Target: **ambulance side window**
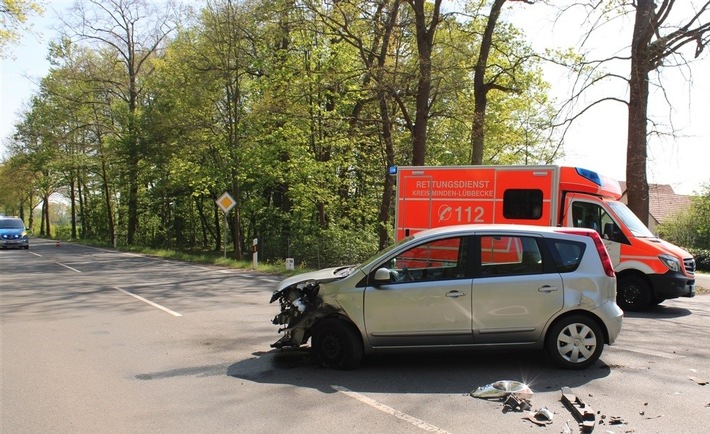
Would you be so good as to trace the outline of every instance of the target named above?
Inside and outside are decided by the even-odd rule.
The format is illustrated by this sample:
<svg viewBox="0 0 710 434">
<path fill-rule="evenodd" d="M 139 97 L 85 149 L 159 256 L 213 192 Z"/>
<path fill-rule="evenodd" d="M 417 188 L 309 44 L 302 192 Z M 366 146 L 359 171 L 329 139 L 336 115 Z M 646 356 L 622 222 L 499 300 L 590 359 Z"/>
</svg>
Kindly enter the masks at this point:
<svg viewBox="0 0 710 434">
<path fill-rule="evenodd" d="M 543 195 L 542 190 L 536 189 L 509 189 L 504 192 L 503 203 L 503 216 L 507 219 L 516 219 L 539 220 L 542 216 Z"/>
<path fill-rule="evenodd" d="M 572 224 L 576 227 L 593 229 L 601 234 L 601 216 L 606 214 L 602 208 L 597 204 L 586 202 L 574 202 L 572 205 Z"/>
<path fill-rule="evenodd" d="M 572 204 L 573 226 L 578 227 L 583 227 L 593 229 L 603 235 L 603 231 L 610 223 L 613 226 L 614 221 L 604 209 L 597 204 L 586 202 L 577 201 Z"/>
</svg>

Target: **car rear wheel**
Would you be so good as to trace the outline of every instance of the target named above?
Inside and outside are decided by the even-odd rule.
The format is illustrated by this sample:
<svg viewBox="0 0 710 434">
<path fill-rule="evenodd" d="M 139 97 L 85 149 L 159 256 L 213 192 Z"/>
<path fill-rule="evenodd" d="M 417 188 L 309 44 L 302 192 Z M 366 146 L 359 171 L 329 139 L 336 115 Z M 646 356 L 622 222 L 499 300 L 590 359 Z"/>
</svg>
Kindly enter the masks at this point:
<svg viewBox="0 0 710 434">
<path fill-rule="evenodd" d="M 561 367 L 567 369 L 583 369 L 595 362 L 601 355 L 604 344 L 604 340 L 602 331 L 598 324 L 590 318 L 582 315 L 572 315 L 559 321 L 549 330 L 547 338 L 547 350 L 552 359 Z"/>
<path fill-rule="evenodd" d="M 644 279 L 637 276 L 630 276 L 619 279 L 617 290 L 617 303 L 623 310 L 634 311 L 640 311 L 648 308 L 651 302 L 651 291 L 649 286 Z"/>
<path fill-rule="evenodd" d="M 359 366 L 363 357 L 363 348 L 361 338 L 359 334 L 352 325 L 342 320 L 334 318 L 330 318 L 322 321 L 317 326 L 312 335 L 312 347 L 316 357 L 324 367 L 343 370 L 353 369 Z"/>
</svg>

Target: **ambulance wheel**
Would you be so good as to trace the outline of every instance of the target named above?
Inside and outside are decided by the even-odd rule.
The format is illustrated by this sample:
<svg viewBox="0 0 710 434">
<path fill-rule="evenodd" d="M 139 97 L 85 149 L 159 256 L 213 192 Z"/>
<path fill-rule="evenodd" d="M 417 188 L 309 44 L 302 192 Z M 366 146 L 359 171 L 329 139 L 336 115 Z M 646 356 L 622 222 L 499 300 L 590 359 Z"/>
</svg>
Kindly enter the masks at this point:
<svg viewBox="0 0 710 434">
<path fill-rule="evenodd" d="M 632 311 L 640 311 L 648 308 L 651 302 L 651 290 L 649 285 L 643 278 L 636 276 L 628 276 L 619 279 L 617 287 L 617 303 L 623 310 Z"/>
</svg>

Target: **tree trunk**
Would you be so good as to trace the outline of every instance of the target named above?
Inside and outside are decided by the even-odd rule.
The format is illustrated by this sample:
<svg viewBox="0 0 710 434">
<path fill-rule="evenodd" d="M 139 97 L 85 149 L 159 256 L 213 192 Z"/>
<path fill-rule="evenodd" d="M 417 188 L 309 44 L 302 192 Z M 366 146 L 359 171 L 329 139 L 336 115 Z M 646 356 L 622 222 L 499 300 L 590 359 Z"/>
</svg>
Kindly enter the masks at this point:
<svg viewBox="0 0 710 434">
<path fill-rule="evenodd" d="M 215 251 L 219 252 L 222 248 L 222 238 L 221 227 L 222 227 L 220 215 L 221 210 L 216 204 L 212 207 L 214 212 L 213 219 L 216 231 L 215 232 L 216 235 L 215 240 L 216 240 Z M 213 198 L 213 201 L 217 199 Z"/>
<path fill-rule="evenodd" d="M 487 67 L 488 59 L 492 45 L 494 31 L 503 5 L 506 0 L 495 0 L 491 8 L 487 23 L 481 43 L 478 59 L 474 71 L 474 112 L 471 135 L 471 145 L 472 149 L 471 158 L 472 165 L 479 165 L 483 164 L 484 137 L 484 126 L 487 104 L 487 94 L 488 90 L 485 80 L 485 74 Z"/>
<path fill-rule="evenodd" d="M 115 226 L 112 209 L 110 191 L 105 157 L 102 152 L 100 156 L 101 160 L 102 182 L 103 193 L 106 207 L 106 215 L 109 228 L 109 232 L 111 245 L 115 248 L 117 244 Z M 99 134 L 99 140 L 101 137 Z"/>
<path fill-rule="evenodd" d="M 380 84 L 378 94 L 381 124 L 382 128 L 381 133 L 385 148 L 386 165 L 385 170 L 385 178 L 383 186 L 383 190 L 378 219 L 378 235 L 379 241 L 378 246 L 380 250 L 385 248 L 390 242 L 390 234 L 388 226 L 390 217 L 392 198 L 394 193 L 395 179 L 394 175 L 390 175 L 388 169 L 395 164 L 395 153 L 392 135 L 392 124 L 390 116 L 387 94 L 384 90 L 386 88 L 382 84 L 384 81 L 384 72 L 392 35 L 397 19 L 399 12 L 399 2 L 393 2 L 390 10 L 390 14 L 382 40 L 382 44 L 378 58 L 377 71 L 377 80 Z"/>
<path fill-rule="evenodd" d="M 432 56 L 434 36 L 439 19 L 441 0 L 434 0 L 431 20 L 427 28 L 425 9 L 425 0 L 408 0 L 415 13 L 415 21 L 419 68 L 419 75 L 417 87 L 415 119 L 412 134 L 412 144 L 413 148 L 412 165 L 417 166 L 425 165 L 428 120 L 430 111 Z"/>
<path fill-rule="evenodd" d="M 391 205 L 395 181 L 394 175 L 390 174 L 386 171 L 382 197 L 378 219 L 379 227 L 378 226 L 379 246 L 380 250 L 385 248 L 389 243 L 389 235 L 388 226 Z M 395 164 L 395 155 L 393 142 L 391 132 L 391 124 L 387 102 L 384 93 L 380 98 L 380 115 L 382 122 L 382 136 L 385 143 L 386 164 L 388 168 Z"/>
<path fill-rule="evenodd" d="M 49 238 L 51 238 L 51 229 L 49 217 L 49 193 L 45 193 L 43 199 L 43 206 L 42 211 L 43 215 L 42 220 L 44 222 L 45 228 L 42 232 Z"/>
<path fill-rule="evenodd" d="M 69 186 L 70 200 L 71 224 L 71 239 L 77 239 L 77 215 L 76 198 L 76 194 L 75 190 L 77 185 L 75 171 L 71 169 L 70 174 Z"/>
<path fill-rule="evenodd" d="M 648 225 L 649 210 L 647 174 L 646 166 L 647 160 L 647 116 L 649 85 L 648 74 L 653 68 L 651 61 L 650 44 L 654 31 L 654 12 L 655 6 L 653 0 L 638 0 L 637 4 L 631 51 L 631 70 L 629 84 L 629 91 L 627 153 L 626 176 L 628 206 L 641 221 Z"/>
</svg>

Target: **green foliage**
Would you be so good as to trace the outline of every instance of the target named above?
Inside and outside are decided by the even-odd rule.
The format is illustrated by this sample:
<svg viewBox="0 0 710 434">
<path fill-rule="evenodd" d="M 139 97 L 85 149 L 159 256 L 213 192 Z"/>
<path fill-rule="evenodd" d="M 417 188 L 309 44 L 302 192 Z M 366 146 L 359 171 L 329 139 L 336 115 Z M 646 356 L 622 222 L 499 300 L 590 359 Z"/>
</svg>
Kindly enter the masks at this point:
<svg viewBox="0 0 710 434">
<path fill-rule="evenodd" d="M 689 251 L 693 256 L 696 262 L 696 270 L 704 272 L 710 272 L 710 249 L 703 249 L 691 248 Z"/>
<path fill-rule="evenodd" d="M 315 267 L 358 262 L 372 254 L 379 244 L 377 228 L 391 230 L 394 211 L 390 203 L 389 216 L 380 221 L 387 164 L 411 164 L 413 128 L 419 60 L 411 7 L 407 2 L 347 0 L 335 3 L 305 2 L 294 8 L 292 1 L 260 0 L 251 2 L 213 1 L 189 19 L 159 51 L 135 53 L 144 61 L 137 79 L 135 106 L 131 105 L 126 61 L 112 46 L 97 42 L 90 47 L 68 39 L 54 42 L 50 50 L 53 67 L 19 126 L 11 162 L 22 169 L 24 188 L 2 189 L 0 202 L 10 208 L 28 207 L 47 194 L 58 190 L 73 201 L 78 215 L 70 216 L 80 232 L 72 235 L 71 225 L 60 227 L 59 234 L 123 246 L 131 239 L 129 220 L 137 219 L 132 241 L 144 247 L 222 252 L 225 244 L 232 257 L 249 260 L 252 239 L 259 238 L 261 259 L 278 263 L 291 256 L 302 266 Z M 545 134 L 553 117 L 542 73 L 522 34 L 512 26 L 500 25 L 490 72 L 514 92 L 490 92 L 485 159 L 490 165 L 550 162 L 556 152 Z M 427 164 L 469 164 L 472 108 L 472 73 L 484 18 L 482 13 L 465 21 L 444 14 L 438 28 L 432 56 L 432 103 L 428 125 Z M 214 200 L 228 191 L 238 203 L 228 216 L 230 230 L 222 231 L 224 217 Z M 392 16 L 391 34 L 386 51 L 381 45 Z"/>
<path fill-rule="evenodd" d="M 702 191 L 700 195 L 694 197 L 690 209 L 675 216 L 671 220 L 659 225 L 657 229 L 659 236 L 675 244 L 689 248 L 696 249 L 710 249 L 710 184 L 707 184 L 702 187 Z"/>
<path fill-rule="evenodd" d="M 366 230 L 361 232 L 337 228 L 331 228 L 316 232 L 311 230 L 296 230 L 289 239 L 289 256 L 295 259 L 295 263 L 306 268 L 320 268 L 359 263 L 376 253 L 378 241 L 374 230 Z"/>
<path fill-rule="evenodd" d="M 33 14 L 43 14 L 43 9 L 38 2 L 27 0 L 0 0 L 0 59 L 7 56 L 6 50 L 9 45 L 18 42 L 21 30 L 26 30 L 30 27 L 27 23 L 28 17 Z"/>
</svg>

